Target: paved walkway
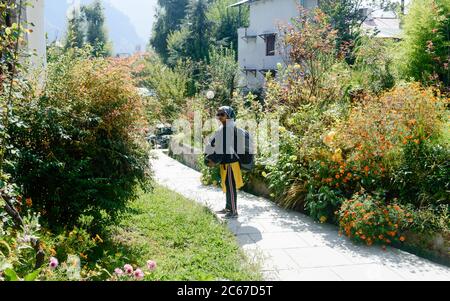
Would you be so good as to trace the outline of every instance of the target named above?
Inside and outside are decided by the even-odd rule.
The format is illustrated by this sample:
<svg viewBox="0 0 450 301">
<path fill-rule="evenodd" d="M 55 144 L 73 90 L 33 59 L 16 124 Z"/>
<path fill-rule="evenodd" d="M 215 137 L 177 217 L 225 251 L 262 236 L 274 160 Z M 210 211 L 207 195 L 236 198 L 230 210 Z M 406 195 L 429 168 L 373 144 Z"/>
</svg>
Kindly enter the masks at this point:
<svg viewBox="0 0 450 301">
<path fill-rule="evenodd" d="M 354 244 L 344 237 L 339 237 L 336 226 L 315 223 L 311 218 L 300 213 L 288 211 L 280 208 L 268 200 L 239 191 L 238 195 L 239 219 L 228 221 L 229 228 L 235 234 L 240 245 L 252 259 L 262 262 L 262 269 L 266 280 L 321 280 L 325 281 L 340 280 L 450 280 L 450 268 L 434 263 L 411 254 L 394 248 L 389 248 L 385 251 L 378 247 L 367 247 Z M 202 204 L 215 211 L 224 208 L 225 198 L 222 191 L 216 188 L 203 186 L 200 181 L 200 173 L 181 164 L 158 151 L 153 162 L 156 180 L 162 185 Z"/>
</svg>

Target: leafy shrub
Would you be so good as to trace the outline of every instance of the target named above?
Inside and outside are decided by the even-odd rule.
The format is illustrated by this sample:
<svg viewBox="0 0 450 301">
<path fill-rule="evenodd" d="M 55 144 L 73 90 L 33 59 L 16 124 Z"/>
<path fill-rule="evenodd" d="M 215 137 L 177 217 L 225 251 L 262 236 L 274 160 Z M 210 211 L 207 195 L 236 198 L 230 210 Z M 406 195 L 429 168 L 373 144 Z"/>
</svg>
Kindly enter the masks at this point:
<svg viewBox="0 0 450 301">
<path fill-rule="evenodd" d="M 412 222 L 409 229 L 417 233 L 431 234 L 436 233 L 450 233 L 450 206 L 443 204 L 436 206 L 431 205 L 420 209 L 412 211 Z"/>
<path fill-rule="evenodd" d="M 331 131 L 324 137 L 324 141 L 337 156 L 328 162 L 338 161 L 340 173 L 335 175 L 342 179 L 346 179 L 351 184 L 349 194 L 356 192 L 359 187 L 349 180 L 356 179 L 365 189 L 374 190 L 388 183 L 390 179 L 390 172 L 399 168 L 399 163 L 401 165 L 403 148 L 410 143 L 419 145 L 439 134 L 442 124 L 444 109 L 442 100 L 434 95 L 434 90 L 425 88 L 417 84 L 402 85 L 382 95 L 379 99 L 369 97 L 361 104 L 353 108 L 348 119 L 337 126 L 335 131 Z M 329 170 L 334 170 L 327 162 L 323 162 Z"/>
<path fill-rule="evenodd" d="M 409 139 L 403 150 L 403 159 L 398 168 L 392 171 L 391 186 L 391 190 L 397 192 L 400 199 L 412 204 L 417 208 L 423 208 L 431 206 L 444 205 L 450 205 L 450 196 L 448 192 L 450 191 L 450 149 L 441 144 L 425 140 L 417 144 L 413 139 Z"/>
<path fill-rule="evenodd" d="M 183 62 L 179 61 L 174 68 L 169 67 L 165 65 L 156 57 L 153 56 L 148 58 L 145 63 L 145 67 L 141 74 L 143 81 L 143 85 L 155 94 L 156 99 L 152 104 L 152 109 L 160 112 L 159 116 L 160 122 L 170 122 L 177 118 L 188 94 L 190 67 L 189 62 Z"/>
<path fill-rule="evenodd" d="M 198 162 L 201 168 L 201 172 L 202 176 L 201 177 L 201 181 L 203 185 L 213 185 L 220 188 L 221 182 L 220 170 L 219 167 L 217 167 L 211 168 L 206 165 L 204 161 L 204 156 L 200 156 L 199 158 L 199 162 Z"/>
<path fill-rule="evenodd" d="M 335 222 L 334 213 L 337 207 L 339 208 L 343 198 L 339 190 L 334 190 L 327 186 L 322 186 L 316 191 L 314 187 L 311 187 L 309 192 L 306 198 L 305 206 L 310 216 L 323 223 L 327 222 Z"/>
<path fill-rule="evenodd" d="M 367 245 L 371 245 L 375 243 L 388 244 L 398 241 L 404 241 L 405 237 L 401 235 L 401 230 L 406 227 L 412 220 L 411 214 L 397 204 L 395 198 L 391 204 L 387 203 L 382 193 L 378 192 L 373 195 L 361 192 L 354 195 L 352 199 L 344 201 L 339 211 L 337 212 L 338 216 L 340 229 L 345 235 L 358 242 L 366 243 Z"/>
<path fill-rule="evenodd" d="M 395 77 L 394 58 L 393 54 L 395 45 L 393 42 L 370 37 L 363 36 L 359 38 L 359 43 L 355 50 L 355 62 L 352 68 L 352 90 L 354 97 L 357 92 L 380 94 L 387 89 L 391 89 L 395 84 Z"/>
<path fill-rule="evenodd" d="M 206 107 L 215 110 L 219 107 L 225 105 L 231 105 L 234 93 L 238 86 L 238 75 L 239 65 L 235 60 L 235 51 L 223 47 L 212 47 L 209 52 L 209 63 L 206 68 L 206 82 L 203 84 L 204 90 L 208 91 L 210 90 L 215 92 L 215 96 L 213 100 L 209 100 Z"/>
<path fill-rule="evenodd" d="M 408 13 L 405 19 L 404 32 L 404 38 L 401 43 L 400 52 L 398 63 L 405 78 L 410 78 L 427 83 L 434 83 L 439 85 L 442 82 L 448 91 L 450 83 L 449 70 L 450 57 L 448 52 L 450 32 L 450 3 L 446 0 L 417 0 L 412 2 Z"/>
<path fill-rule="evenodd" d="M 129 72 L 124 66 L 112 63 L 102 59 L 88 59 L 77 57 L 77 53 L 69 53 L 49 65 L 47 85 L 45 91 L 33 99 L 24 102 L 18 111 L 21 121 L 10 128 L 11 143 L 20 151 L 10 157 L 17 162 L 10 171 L 14 180 L 22 186 L 25 196 L 32 197 L 34 209 L 39 210 L 51 228 L 76 225 L 82 215 L 91 215 L 92 227 L 98 225 L 108 215 L 113 216 L 121 209 L 127 200 L 134 197 L 137 183 L 144 188 L 149 188 L 149 163 L 146 143 L 143 135 L 145 124 L 142 103 Z"/>
</svg>

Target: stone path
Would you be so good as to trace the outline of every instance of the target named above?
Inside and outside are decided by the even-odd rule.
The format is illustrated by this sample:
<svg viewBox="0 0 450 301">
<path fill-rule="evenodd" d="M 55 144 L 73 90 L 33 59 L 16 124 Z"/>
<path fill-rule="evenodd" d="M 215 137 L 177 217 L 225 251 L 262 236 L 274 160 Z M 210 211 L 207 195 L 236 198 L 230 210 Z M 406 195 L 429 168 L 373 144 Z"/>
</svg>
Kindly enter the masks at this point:
<svg viewBox="0 0 450 301">
<path fill-rule="evenodd" d="M 353 280 L 357 281 L 372 280 L 450 280 L 450 268 L 426 260 L 409 253 L 393 248 L 389 248 L 385 251 L 378 247 L 367 247 L 354 244 L 344 237 L 339 237 L 336 226 L 315 223 L 311 218 L 302 214 L 285 210 L 280 208 L 268 200 L 239 191 L 238 195 L 239 219 L 228 221 L 228 225 L 231 231 L 235 233 L 238 241 L 249 257 L 262 263 L 262 269 L 266 280 L 320 280 L 324 281 L 345 280 Z M 156 158 L 152 161 L 156 179 L 158 183 L 206 206 L 215 211 L 224 208 L 225 198 L 223 192 L 216 188 L 203 186 L 200 181 L 200 173 L 183 165 L 165 155 L 160 151 L 156 151 Z"/>
</svg>

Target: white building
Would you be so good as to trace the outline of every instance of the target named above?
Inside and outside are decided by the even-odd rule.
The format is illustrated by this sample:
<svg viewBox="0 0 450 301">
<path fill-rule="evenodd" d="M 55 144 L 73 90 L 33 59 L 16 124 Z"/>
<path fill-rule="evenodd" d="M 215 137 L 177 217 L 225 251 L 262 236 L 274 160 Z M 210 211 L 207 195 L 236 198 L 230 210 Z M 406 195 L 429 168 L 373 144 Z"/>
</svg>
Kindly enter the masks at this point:
<svg viewBox="0 0 450 301">
<path fill-rule="evenodd" d="M 238 59 L 243 75 L 243 82 L 241 85 L 253 90 L 261 88 L 264 83 L 265 74 L 270 71 L 276 71 L 278 63 L 283 63 L 283 58 L 280 51 L 277 48 L 277 35 L 279 35 L 279 26 L 283 24 L 288 24 L 294 17 L 298 16 L 298 10 L 299 4 L 305 8 L 310 9 L 318 7 L 318 0 L 244 0 L 232 5 L 234 7 L 248 4 L 250 12 L 250 24 L 248 28 L 240 28 L 238 31 Z"/>
<path fill-rule="evenodd" d="M 369 34 L 374 35 L 379 38 L 394 39 L 400 39 L 402 36 L 401 20 L 394 11 L 385 11 L 381 9 L 373 10 L 369 8 L 363 9 L 363 14 L 367 17 L 362 25 L 362 29 L 366 31 Z"/>
</svg>

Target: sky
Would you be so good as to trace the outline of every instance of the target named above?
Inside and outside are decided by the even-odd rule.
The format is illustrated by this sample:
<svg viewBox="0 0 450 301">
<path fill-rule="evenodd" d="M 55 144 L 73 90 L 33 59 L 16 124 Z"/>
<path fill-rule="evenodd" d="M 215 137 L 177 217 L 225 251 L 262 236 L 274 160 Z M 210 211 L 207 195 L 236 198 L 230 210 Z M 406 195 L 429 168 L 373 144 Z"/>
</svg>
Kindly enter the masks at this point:
<svg viewBox="0 0 450 301">
<path fill-rule="evenodd" d="M 115 7 L 128 16 L 135 27 L 138 34 L 142 39 L 147 41 L 151 35 L 151 31 L 154 20 L 155 10 L 157 6 L 157 0 L 107 0 Z"/>
</svg>

